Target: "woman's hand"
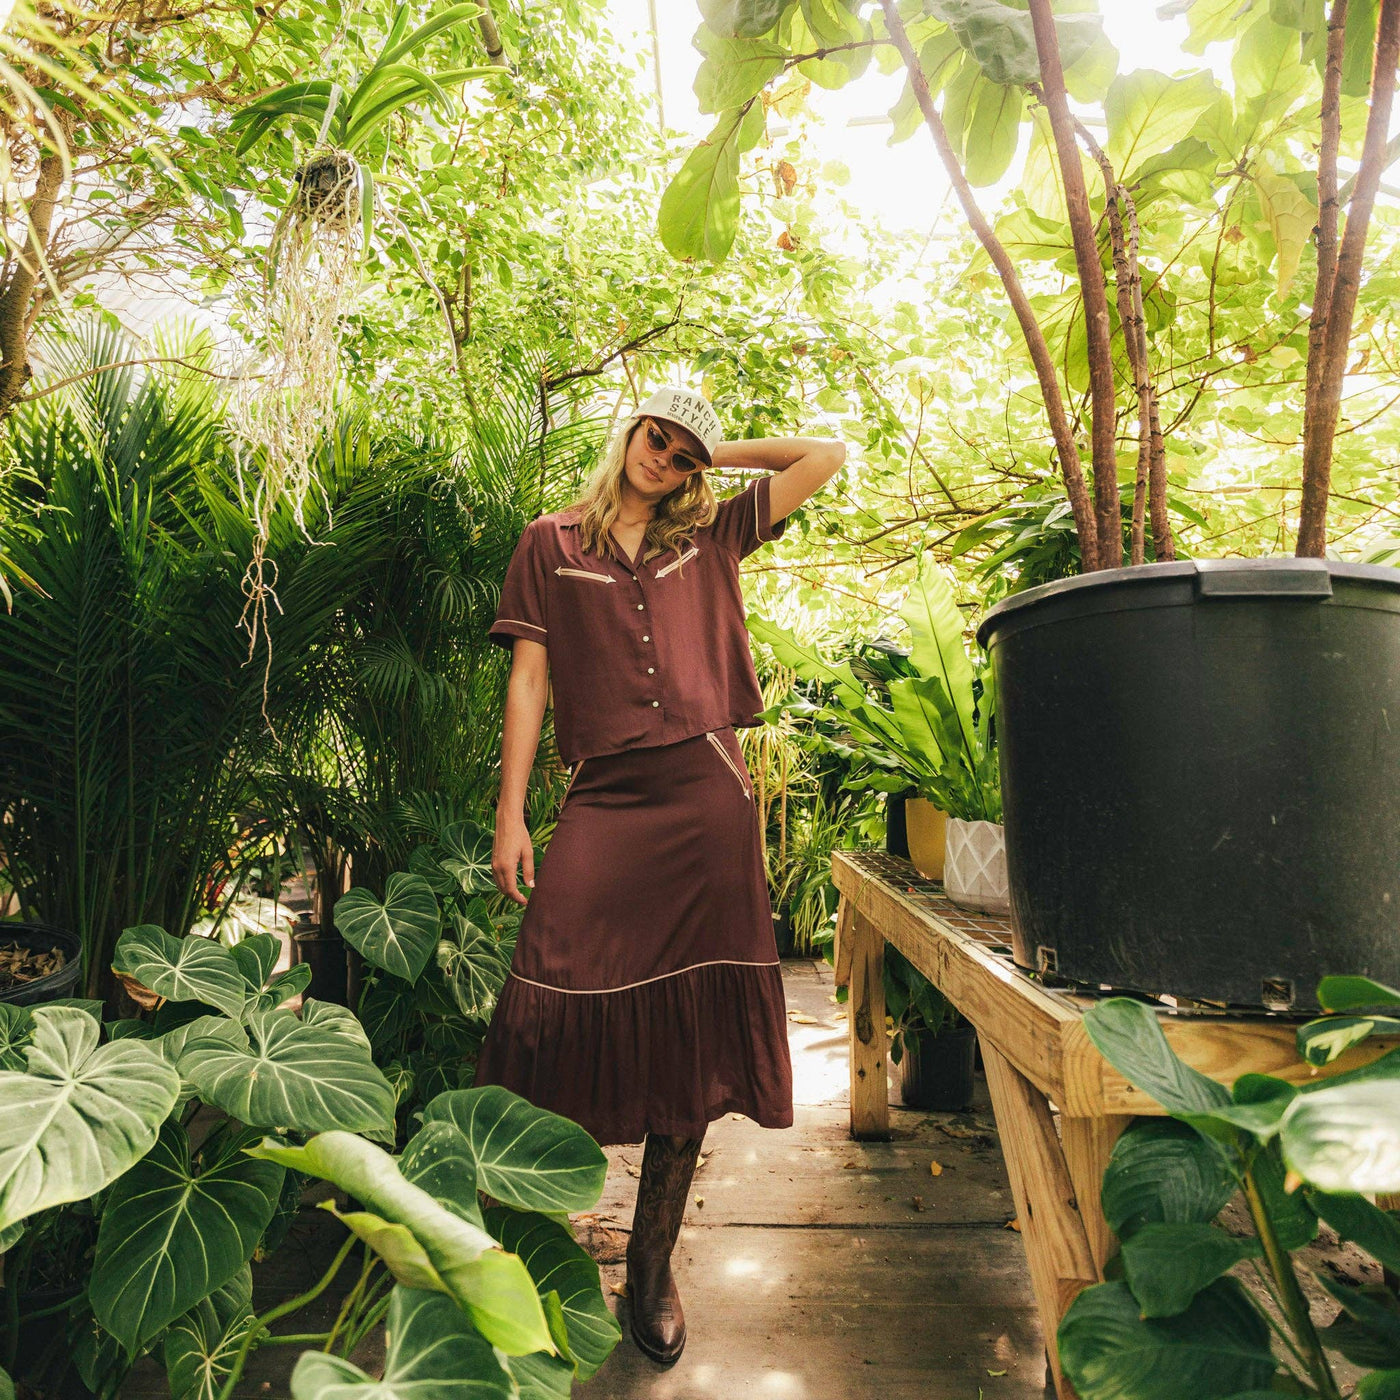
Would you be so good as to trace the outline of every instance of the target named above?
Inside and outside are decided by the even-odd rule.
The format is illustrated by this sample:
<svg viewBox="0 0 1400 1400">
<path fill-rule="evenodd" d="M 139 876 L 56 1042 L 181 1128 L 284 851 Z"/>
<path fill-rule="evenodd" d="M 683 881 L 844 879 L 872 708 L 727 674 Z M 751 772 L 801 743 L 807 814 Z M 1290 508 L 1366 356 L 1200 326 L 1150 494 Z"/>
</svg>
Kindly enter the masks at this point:
<svg viewBox="0 0 1400 1400">
<path fill-rule="evenodd" d="M 499 811 L 493 845 L 492 870 L 497 889 L 518 904 L 525 905 L 528 901 L 518 888 L 516 877 L 518 870 L 523 868 L 524 884 L 533 889 L 535 879 L 533 846 L 523 815 L 502 816 Z"/>
</svg>

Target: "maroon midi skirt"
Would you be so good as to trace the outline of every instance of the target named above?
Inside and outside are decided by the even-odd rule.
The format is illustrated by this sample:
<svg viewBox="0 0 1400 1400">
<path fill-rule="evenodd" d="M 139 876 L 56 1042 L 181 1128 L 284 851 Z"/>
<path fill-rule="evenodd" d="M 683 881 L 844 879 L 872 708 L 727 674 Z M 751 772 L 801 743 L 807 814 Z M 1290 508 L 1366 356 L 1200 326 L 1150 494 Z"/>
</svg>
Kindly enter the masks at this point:
<svg viewBox="0 0 1400 1400">
<path fill-rule="evenodd" d="M 582 1125 L 600 1144 L 639 1143 L 648 1132 L 702 1138 L 707 1124 L 729 1112 L 741 1112 L 767 1128 L 791 1127 L 794 1112 L 785 1002 L 750 776 L 732 726 L 669 744 L 586 758 L 577 763 L 521 921 L 513 963 L 479 1056 L 475 1085 L 499 1084 Z"/>
</svg>

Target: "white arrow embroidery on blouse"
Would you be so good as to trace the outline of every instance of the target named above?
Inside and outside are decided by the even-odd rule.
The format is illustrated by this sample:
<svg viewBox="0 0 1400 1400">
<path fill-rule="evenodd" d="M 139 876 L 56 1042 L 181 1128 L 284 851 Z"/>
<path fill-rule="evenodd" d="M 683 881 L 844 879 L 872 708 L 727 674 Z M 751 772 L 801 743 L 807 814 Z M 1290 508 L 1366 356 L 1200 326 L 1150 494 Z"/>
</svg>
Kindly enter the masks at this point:
<svg viewBox="0 0 1400 1400">
<path fill-rule="evenodd" d="M 566 567 L 558 566 L 555 570 L 556 575 L 568 575 L 596 580 L 608 583 L 617 581 L 611 576 L 604 574 Z"/>
<path fill-rule="evenodd" d="M 684 554 L 656 571 L 655 578 L 660 579 L 699 553 L 698 547 L 692 547 Z"/>
</svg>

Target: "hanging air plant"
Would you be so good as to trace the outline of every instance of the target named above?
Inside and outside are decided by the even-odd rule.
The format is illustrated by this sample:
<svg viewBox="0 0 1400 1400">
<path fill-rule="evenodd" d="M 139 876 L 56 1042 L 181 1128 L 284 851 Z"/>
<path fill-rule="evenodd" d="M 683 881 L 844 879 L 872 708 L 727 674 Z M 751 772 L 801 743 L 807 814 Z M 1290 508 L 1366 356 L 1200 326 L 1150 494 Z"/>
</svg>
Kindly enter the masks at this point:
<svg viewBox="0 0 1400 1400">
<path fill-rule="evenodd" d="M 231 123 L 240 157 L 283 123 L 315 134 L 310 153 L 294 173 L 294 192 L 273 226 L 261 299 L 251 317 L 265 352 L 264 363 L 239 380 L 230 405 L 230 419 L 239 439 L 239 487 L 257 530 L 245 586 L 248 602 L 243 616 L 252 656 L 275 595 L 275 565 L 264 556 L 274 512 L 289 506 L 302 530 L 314 463 L 346 391 L 338 357 L 341 328 L 359 292 L 361 260 L 380 221 L 387 221 L 407 247 L 447 318 L 447 308 L 416 244 L 379 189 L 389 165 L 391 117 L 414 105 L 447 107 L 450 89 L 471 78 L 508 75 L 509 70 L 495 65 L 426 73 L 408 61 L 436 37 L 485 13 L 477 4 L 455 4 L 408 33 L 409 5 L 397 9 L 384 49 L 366 74 L 351 89 L 329 78 L 291 84 L 268 94 L 241 111 Z M 371 172 L 371 158 L 380 166 L 380 180 Z"/>
</svg>

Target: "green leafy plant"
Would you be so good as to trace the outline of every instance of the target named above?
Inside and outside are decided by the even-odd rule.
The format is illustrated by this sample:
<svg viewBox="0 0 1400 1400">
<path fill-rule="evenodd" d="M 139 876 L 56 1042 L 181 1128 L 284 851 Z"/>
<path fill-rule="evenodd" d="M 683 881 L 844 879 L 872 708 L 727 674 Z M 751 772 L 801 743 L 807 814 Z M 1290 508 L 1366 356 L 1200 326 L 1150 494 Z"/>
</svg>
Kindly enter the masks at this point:
<svg viewBox="0 0 1400 1400">
<path fill-rule="evenodd" d="M 467 1087 L 474 1072 L 475 1054 L 510 966 L 520 911 L 492 915 L 487 896 L 497 893 L 491 873 L 492 833 L 471 821 L 447 825 L 438 839 L 414 846 L 407 871 L 389 874 L 382 897 L 363 887 L 352 888 L 335 903 L 334 920 L 341 934 L 375 971 L 364 984 L 359 1009 L 378 1062 L 395 1084 L 401 1114 L 447 1091 Z"/>
<path fill-rule="evenodd" d="M 850 662 L 831 663 L 813 645 L 802 643 L 789 631 L 755 616 L 747 624 L 752 635 L 771 646 L 776 658 L 806 680 L 820 684 L 825 694 L 815 713 L 839 720 L 862 753 L 887 770 L 902 772 L 918 791 L 950 815 L 965 820 L 999 821 L 1001 809 L 999 772 L 992 732 L 995 697 L 990 668 L 975 665 L 963 642 L 964 623 L 950 584 L 930 556 L 924 556 L 900 613 L 913 636 L 909 671 L 886 682 L 890 703 L 888 708 L 871 698 Z"/>
<path fill-rule="evenodd" d="M 1329 1352 L 1370 1371 L 1354 1393 L 1368 1400 L 1400 1395 L 1400 1302 L 1392 1277 L 1400 1268 L 1400 1216 L 1371 1203 L 1370 1194 L 1400 1191 L 1400 1048 L 1356 1069 L 1297 1085 L 1270 1075 L 1246 1074 L 1229 1090 L 1186 1065 L 1171 1051 L 1153 1010 L 1129 998 L 1110 998 L 1087 1012 L 1084 1025 L 1096 1047 L 1114 1067 L 1173 1116 L 1136 1121 L 1117 1143 L 1103 1180 L 1103 1211 L 1122 1244 L 1107 1281 L 1081 1292 L 1062 1319 L 1057 1339 L 1064 1371 L 1083 1400 L 1171 1400 L 1285 1393 L 1341 1400 Z M 1319 984 L 1319 1003 L 1337 1012 L 1299 1028 L 1298 1050 L 1311 1064 L 1325 1064 L 1369 1036 L 1400 1030 L 1400 993 L 1360 977 L 1330 977 Z M 1316 1236 L 1320 1219 L 1370 1254 L 1392 1275 L 1390 1283 L 1356 1288 L 1318 1272 L 1315 1279 L 1341 1307 L 1336 1320 L 1320 1330 L 1313 1324 L 1292 1254 Z M 1242 1192 L 1255 1232 L 1241 1239 L 1212 1222 L 1236 1190 Z M 1232 1275 L 1241 1265 L 1251 1270 L 1274 1310 L 1265 1307 Z"/>
<path fill-rule="evenodd" d="M 380 1385 L 350 1362 L 312 1352 L 301 1356 L 292 1379 L 293 1400 L 313 1400 L 328 1386 L 367 1398 L 393 1384 L 472 1381 L 474 1394 L 569 1396 L 574 1379 L 589 1380 L 621 1337 L 601 1292 L 598 1267 L 570 1235 L 566 1212 L 593 1207 L 605 1181 L 607 1158 L 583 1129 L 496 1086 L 441 1094 L 426 1105 L 422 1124 L 398 1159 L 348 1133 L 322 1133 L 298 1148 L 269 1138 L 250 1154 L 333 1182 L 363 1207 L 338 1215 L 373 1252 L 395 1283 L 380 1312 L 389 1315 L 390 1348 Z M 482 1210 L 479 1190 L 498 1203 Z"/>
<path fill-rule="evenodd" d="M 884 955 L 884 985 L 886 1012 L 892 1021 L 892 1034 L 890 1042 L 890 1059 L 896 1065 L 901 1064 L 908 1038 L 926 1032 L 935 1036 L 965 1024 L 964 1019 L 941 992 L 892 944 L 886 943 Z"/>
</svg>

